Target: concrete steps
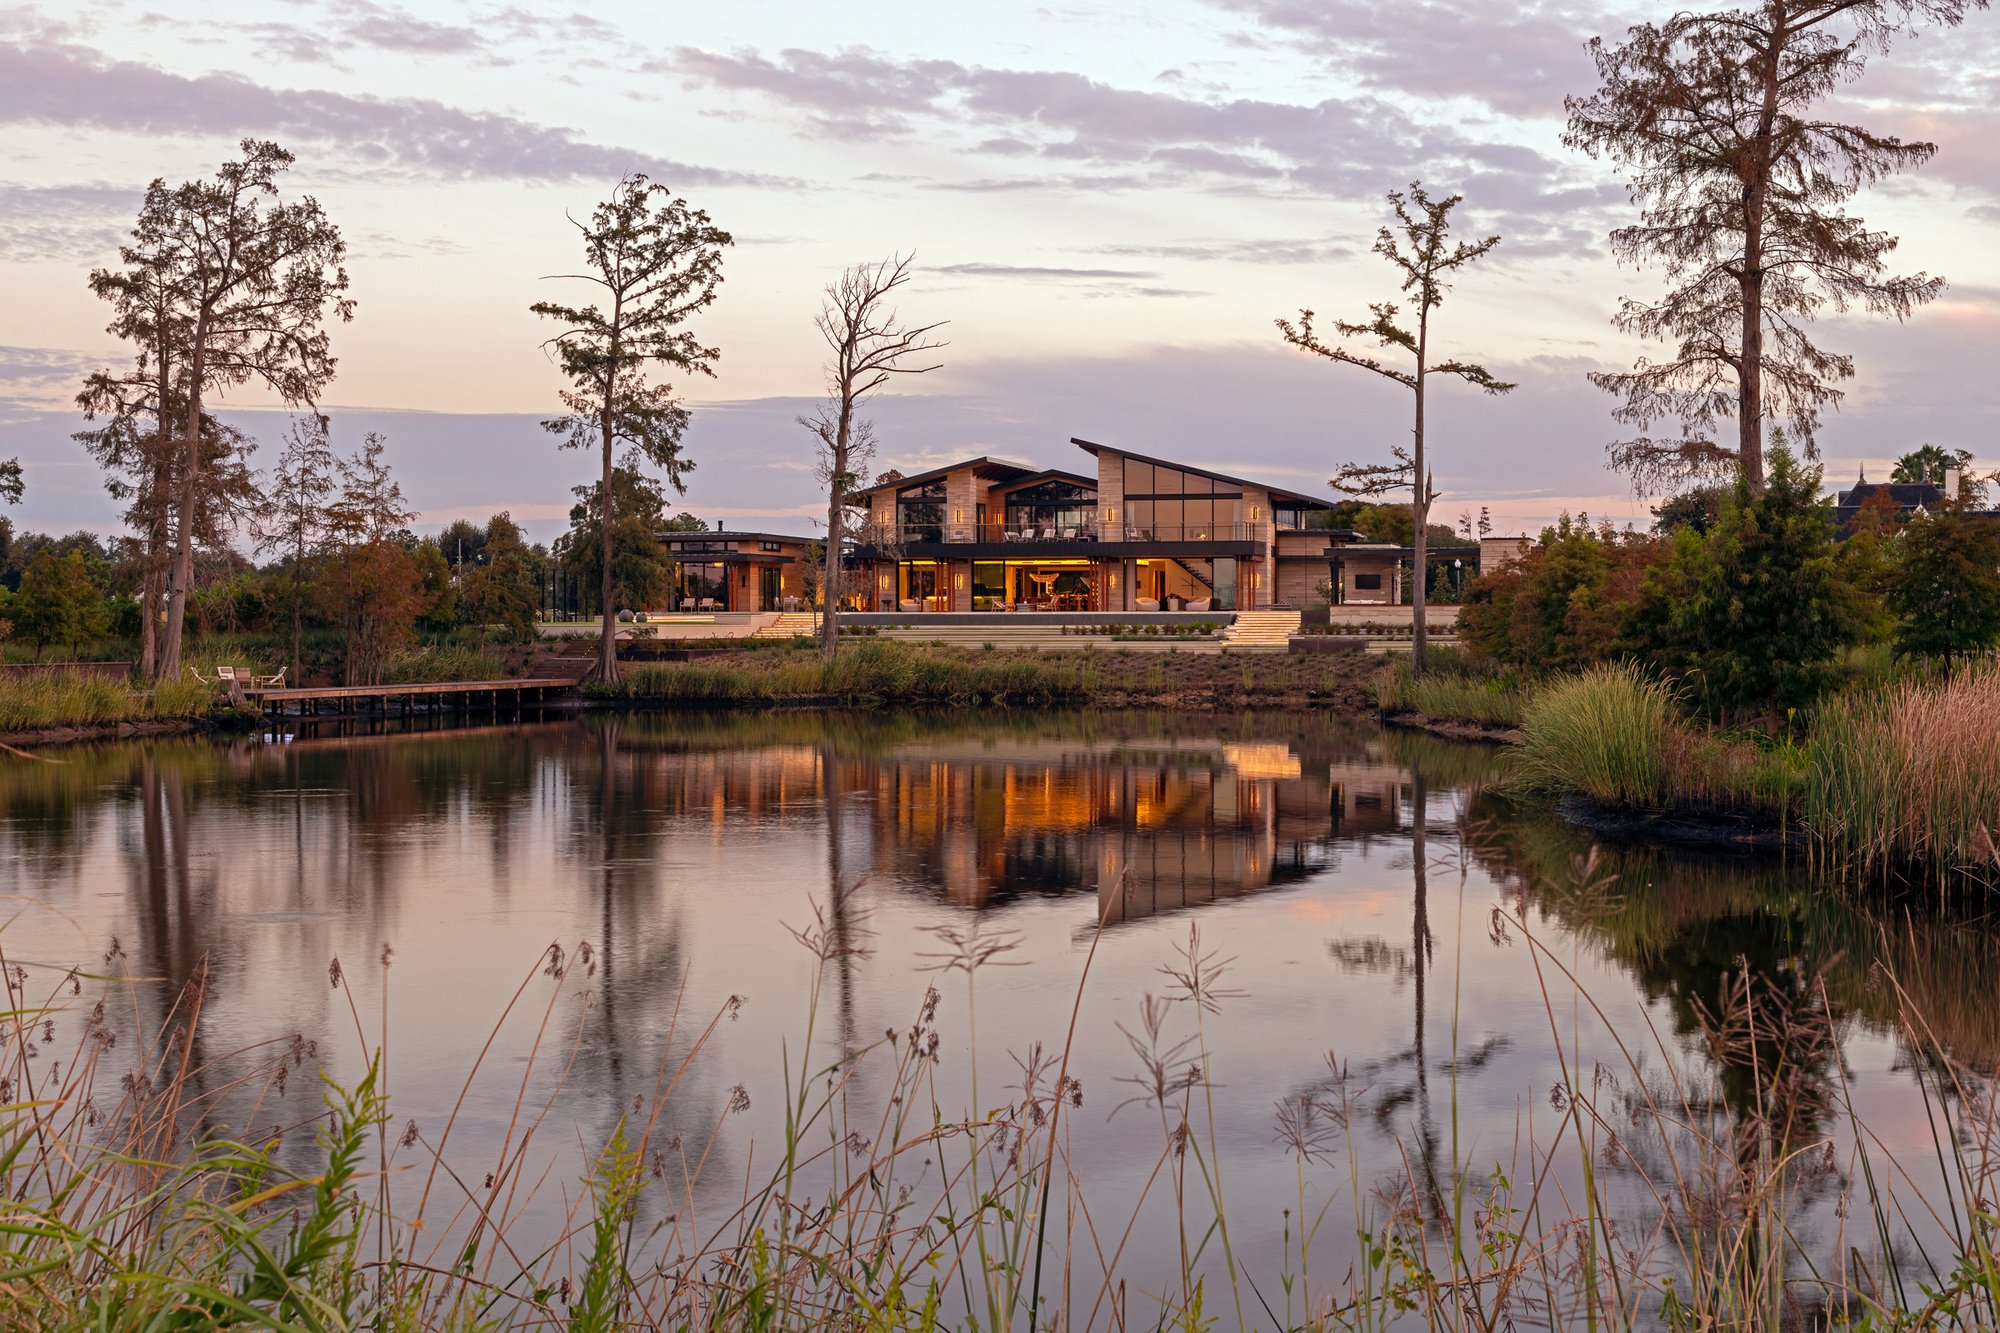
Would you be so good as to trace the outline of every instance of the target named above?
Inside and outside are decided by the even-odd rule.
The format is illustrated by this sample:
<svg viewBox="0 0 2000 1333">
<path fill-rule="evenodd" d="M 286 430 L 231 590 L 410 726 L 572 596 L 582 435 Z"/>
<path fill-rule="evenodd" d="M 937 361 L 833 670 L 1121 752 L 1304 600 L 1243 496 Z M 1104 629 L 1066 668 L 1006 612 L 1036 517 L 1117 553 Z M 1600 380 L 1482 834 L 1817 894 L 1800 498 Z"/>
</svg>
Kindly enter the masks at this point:
<svg viewBox="0 0 2000 1333">
<path fill-rule="evenodd" d="M 1272 610 L 1268 611 L 1243 611 L 1236 613 L 1234 621 L 1224 633 L 1223 640 L 1231 649 L 1259 649 L 1281 651 L 1288 650 L 1290 637 L 1297 632 L 1301 623 L 1301 614 L 1295 610 Z"/>
<path fill-rule="evenodd" d="M 750 637 L 761 639 L 786 639 L 799 636 L 812 637 L 819 632 L 819 616 L 815 611 L 779 612 L 775 621 L 756 630 Z"/>
</svg>

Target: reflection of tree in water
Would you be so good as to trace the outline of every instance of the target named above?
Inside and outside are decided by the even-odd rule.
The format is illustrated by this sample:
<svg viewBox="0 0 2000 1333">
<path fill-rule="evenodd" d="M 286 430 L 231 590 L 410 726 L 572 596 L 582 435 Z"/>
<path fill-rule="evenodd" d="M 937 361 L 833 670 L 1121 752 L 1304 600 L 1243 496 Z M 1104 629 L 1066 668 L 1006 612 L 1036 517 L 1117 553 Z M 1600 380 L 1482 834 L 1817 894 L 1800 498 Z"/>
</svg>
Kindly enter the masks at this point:
<svg viewBox="0 0 2000 1333">
<path fill-rule="evenodd" d="M 683 1054 L 665 1047 L 670 1031 L 682 1047 L 712 1016 L 677 1012 L 687 968 L 686 919 L 676 900 L 663 901 L 660 839 L 664 828 L 690 819 L 710 784 L 689 781 L 686 768 L 652 749 L 624 745 L 625 720 L 611 715 L 565 732 L 561 767 L 567 791 L 560 854 L 575 867 L 594 898 L 598 938 L 592 942 L 596 975 L 585 978 L 588 996 L 582 1041 L 568 1075 L 569 1089 L 597 1103 L 597 1142 L 601 1142 L 621 1115 L 652 1111 L 651 1100 L 663 1063 Z M 685 1081 L 661 1112 L 658 1137 L 703 1131 L 720 1107 L 704 1108 L 694 1088 Z"/>
</svg>

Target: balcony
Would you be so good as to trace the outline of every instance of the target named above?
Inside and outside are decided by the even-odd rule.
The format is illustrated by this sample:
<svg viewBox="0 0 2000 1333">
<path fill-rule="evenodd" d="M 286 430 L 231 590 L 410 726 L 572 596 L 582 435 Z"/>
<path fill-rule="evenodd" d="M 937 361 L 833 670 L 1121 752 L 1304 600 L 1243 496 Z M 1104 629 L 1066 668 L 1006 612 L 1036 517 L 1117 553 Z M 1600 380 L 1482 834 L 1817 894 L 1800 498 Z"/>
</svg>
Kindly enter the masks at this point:
<svg viewBox="0 0 2000 1333">
<path fill-rule="evenodd" d="M 1175 526 L 1142 526 L 1094 522 L 1074 525 L 928 524 L 898 528 L 892 525 L 863 525 L 853 535 L 860 546 L 878 549 L 934 545 L 976 545 L 1019 550 L 1026 557 L 1037 549 L 1088 543 L 1148 544 L 1161 543 L 1241 543 L 1259 540 L 1259 525 L 1239 523 Z"/>
</svg>

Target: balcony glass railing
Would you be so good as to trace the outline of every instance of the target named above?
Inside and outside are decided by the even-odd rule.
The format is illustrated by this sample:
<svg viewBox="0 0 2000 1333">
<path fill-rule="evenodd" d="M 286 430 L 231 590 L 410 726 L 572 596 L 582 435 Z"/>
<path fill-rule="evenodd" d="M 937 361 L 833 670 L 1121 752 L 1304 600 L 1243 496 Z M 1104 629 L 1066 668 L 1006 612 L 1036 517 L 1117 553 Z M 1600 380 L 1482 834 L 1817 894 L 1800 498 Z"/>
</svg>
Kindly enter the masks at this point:
<svg viewBox="0 0 2000 1333">
<path fill-rule="evenodd" d="M 928 524 L 900 528 L 884 525 L 865 525 L 855 535 L 859 544 L 876 546 L 927 543 L 982 543 L 1023 547 L 1078 542 L 1198 542 L 1247 541 L 1257 539 L 1257 525 L 1239 523 L 1169 526 L 1096 522 L 1069 526 L 982 524 Z"/>
</svg>

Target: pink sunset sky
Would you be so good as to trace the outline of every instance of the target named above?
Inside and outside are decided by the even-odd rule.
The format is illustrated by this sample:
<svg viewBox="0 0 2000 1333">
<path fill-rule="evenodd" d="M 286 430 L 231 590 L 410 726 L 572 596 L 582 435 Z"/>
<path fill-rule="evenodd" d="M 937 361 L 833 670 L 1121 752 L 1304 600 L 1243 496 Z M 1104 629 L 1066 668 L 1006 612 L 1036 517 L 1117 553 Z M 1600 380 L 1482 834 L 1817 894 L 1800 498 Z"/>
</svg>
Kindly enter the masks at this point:
<svg viewBox="0 0 2000 1333">
<path fill-rule="evenodd" d="M 1559 144 L 1563 97 L 1593 86 L 1584 42 L 1670 8 L 1567 0 L 1498 5 L 1472 0 L 1173 0 L 948 6 L 914 2 L 543 5 L 290 0 L 242 4 L 56 1 L 0 11 L 0 456 L 21 456 L 30 493 L 10 514 L 24 528 L 115 527 L 115 508 L 69 434 L 81 424 L 67 404 L 84 372 L 123 359 L 84 275 L 112 261 L 147 180 L 206 174 L 246 135 L 276 138 L 299 155 L 295 188 L 315 194 L 349 237 L 357 319 L 336 333 L 341 372 L 328 400 L 343 439 L 379 428 L 426 526 L 505 508 L 549 536 L 590 468 L 537 429 L 560 387 L 527 307 L 578 261 L 565 211 L 582 214 L 627 170 L 651 172 L 736 234 L 721 299 L 697 330 L 724 350 L 718 378 L 684 386 L 695 407 L 687 509 L 736 524 L 810 533 L 815 502 L 809 439 L 793 420 L 821 390 L 814 316 L 821 286 L 844 265 L 904 249 L 919 256 L 904 312 L 949 322 L 945 368 L 876 403 L 882 462 L 908 471 L 978 452 L 1076 468 L 1073 434 L 1316 491 L 1342 460 L 1384 458 L 1408 423 L 1400 390 L 1283 348 L 1271 322 L 1304 306 L 1349 318 L 1394 293 L 1386 266 L 1367 252 L 1387 191 L 1416 179 L 1467 195 L 1463 223 L 1506 239 L 1458 288 L 1440 318 L 1443 347 L 1521 384 L 1507 400 L 1441 388 L 1433 444 L 1446 517 L 1487 504 L 1502 530 L 1532 530 L 1564 510 L 1646 518 L 1602 452 L 1619 431 L 1585 374 L 1649 351 L 1608 326 L 1619 296 L 1649 292 L 1654 275 L 1617 267 L 1604 236 L 1633 214 L 1615 179 Z M 1962 29 L 1904 40 L 1844 94 L 1839 113 L 1941 146 L 1929 168 L 1866 193 L 1857 210 L 1902 237 L 1899 267 L 1947 275 L 1949 293 L 1906 325 L 1829 319 L 1822 340 L 1857 356 L 1860 373 L 1820 436 L 1831 484 L 1928 440 L 2000 465 L 1991 361 L 1999 328 L 2000 15 L 1976 13 Z M 226 406 L 268 442 L 283 424 L 269 402 L 245 395 Z"/>
</svg>

